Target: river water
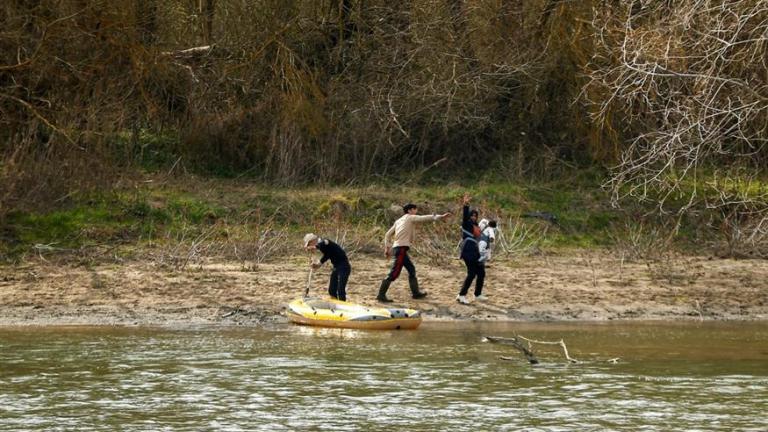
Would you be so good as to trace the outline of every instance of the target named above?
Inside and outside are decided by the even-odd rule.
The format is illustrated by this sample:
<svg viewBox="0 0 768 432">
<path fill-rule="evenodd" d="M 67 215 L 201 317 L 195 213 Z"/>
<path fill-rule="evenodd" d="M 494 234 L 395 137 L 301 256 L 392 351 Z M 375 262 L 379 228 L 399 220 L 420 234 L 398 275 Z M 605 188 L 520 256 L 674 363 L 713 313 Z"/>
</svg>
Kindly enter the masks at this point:
<svg viewBox="0 0 768 432">
<path fill-rule="evenodd" d="M 364 431 L 369 430 L 438 431 L 768 431 L 768 323 L 609 323 L 605 324 L 429 323 L 414 331 L 362 331 L 314 328 L 280 324 L 264 328 L 232 328 L 210 327 L 183 329 L 83 327 L 0 328 L 0 431 L 148 430 Z M 568 365 L 557 348 L 536 349 L 542 364 L 531 367 L 512 347 L 482 342 L 482 335 L 509 336 L 516 334 L 543 340 L 564 340 L 578 364 Z"/>
</svg>

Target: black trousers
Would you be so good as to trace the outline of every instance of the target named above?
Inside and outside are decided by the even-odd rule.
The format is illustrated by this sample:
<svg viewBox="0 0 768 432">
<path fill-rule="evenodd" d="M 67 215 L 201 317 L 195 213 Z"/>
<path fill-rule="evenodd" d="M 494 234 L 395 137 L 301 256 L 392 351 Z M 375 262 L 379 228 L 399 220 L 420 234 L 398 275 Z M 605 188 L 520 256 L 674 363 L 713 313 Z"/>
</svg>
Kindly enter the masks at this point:
<svg viewBox="0 0 768 432">
<path fill-rule="evenodd" d="M 351 271 L 351 266 L 344 266 L 342 267 L 334 267 L 331 273 L 328 290 L 330 296 L 339 300 L 346 301 L 346 287 Z"/>
<path fill-rule="evenodd" d="M 408 271 L 409 277 L 414 278 L 416 277 L 416 270 L 408 254 L 409 246 L 400 246 L 392 248 L 392 263 L 387 278 L 391 281 L 395 281 L 401 273 L 403 267 Z"/>
<path fill-rule="evenodd" d="M 468 293 L 469 288 L 475 278 L 477 279 L 475 289 L 474 296 L 481 296 L 483 287 L 485 275 L 485 267 L 484 263 L 479 262 L 476 260 L 463 259 L 467 268 L 467 275 L 463 284 L 459 295 L 464 296 Z"/>
</svg>

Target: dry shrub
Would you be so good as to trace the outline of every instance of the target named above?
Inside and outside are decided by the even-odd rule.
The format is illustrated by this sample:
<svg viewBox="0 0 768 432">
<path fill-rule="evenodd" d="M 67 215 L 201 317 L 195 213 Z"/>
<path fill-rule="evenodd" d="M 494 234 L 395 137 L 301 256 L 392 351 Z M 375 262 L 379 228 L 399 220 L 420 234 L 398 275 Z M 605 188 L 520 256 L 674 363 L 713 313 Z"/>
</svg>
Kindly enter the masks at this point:
<svg viewBox="0 0 768 432">
<path fill-rule="evenodd" d="M 119 167 L 134 167 L 140 131 L 178 136 L 169 161 L 184 157 L 185 167 L 218 173 L 254 175 L 277 184 L 366 180 L 379 176 L 402 177 L 403 173 L 439 164 L 446 176 L 460 176 L 505 156 L 499 167 L 513 172 L 510 178 L 557 175 L 559 167 L 594 162 L 616 164 L 611 181 L 616 200 L 626 195 L 664 200 L 700 173 L 700 168 L 734 163 L 755 171 L 764 169 L 768 122 L 767 46 L 768 1 L 705 0 L 612 2 L 537 0 L 489 0 L 341 1 L 223 0 L 212 2 L 137 0 L 122 2 L 67 0 L 52 2 L 9 0 L 0 7 L 0 216 L 15 208 L 39 208 L 72 191 L 115 183 L 93 172 L 120 174 Z M 115 139 L 131 132 L 132 140 Z"/>
<path fill-rule="evenodd" d="M 184 80 L 152 50 L 139 44 L 139 30 L 132 9 L 102 2 L 33 2 L 11 1 L 0 7 L 5 30 L 0 35 L 0 46 L 12 45 L 13 49 L 0 49 L 0 157 L 2 161 L 0 200 L 0 218 L 13 209 L 43 210 L 56 204 L 55 198 L 97 187 L 110 187 L 119 177 L 115 159 L 116 153 L 129 154 L 129 150 L 115 149 L 112 137 L 149 117 L 158 122 L 164 122 L 169 112 L 184 110 Z"/>
<path fill-rule="evenodd" d="M 494 247 L 494 253 L 511 257 L 530 255 L 541 251 L 541 246 L 551 226 L 549 223 L 526 223 L 518 217 L 509 217 L 504 220 L 499 220 L 499 235 L 497 243 Z"/>
<path fill-rule="evenodd" d="M 620 2 L 597 9 L 593 19 L 595 48 L 588 74 L 590 80 L 583 93 L 590 106 L 594 122 L 608 130 L 620 131 L 621 158 L 610 180 L 615 202 L 626 196 L 657 201 L 660 209 L 671 199 L 686 195 L 690 200 L 679 212 L 700 205 L 697 179 L 717 170 L 711 167 L 734 165 L 756 173 L 765 166 L 768 135 L 768 77 L 765 73 L 768 54 L 768 1 L 736 1 L 686 0 L 677 2 Z M 707 202 L 706 207 L 731 206 L 732 199 Z M 714 195 L 733 195 L 728 188 L 718 190 L 715 184 Z M 768 215 L 764 204 L 758 220 Z"/>
<path fill-rule="evenodd" d="M 749 220 L 742 222 L 735 218 L 733 219 L 727 219 L 724 223 L 723 232 L 725 247 L 724 256 L 740 258 L 764 258 L 768 257 L 768 227 L 764 218 L 757 220 Z"/>
<path fill-rule="evenodd" d="M 459 229 L 455 223 L 439 221 L 428 225 L 423 224 L 418 227 L 419 231 L 419 235 L 418 244 L 415 249 L 419 256 L 424 256 L 429 263 L 436 266 L 445 266 L 453 260 L 459 259 L 459 248 L 460 233 Z"/>
<path fill-rule="evenodd" d="M 717 230 L 722 240 L 714 246 L 721 256 L 737 258 L 768 258 L 768 211 L 761 202 L 743 201 L 738 203 L 732 201 L 730 206 L 718 206 L 723 215 Z"/>
<path fill-rule="evenodd" d="M 663 261 L 672 248 L 671 242 L 674 234 L 674 226 L 670 226 L 672 222 L 660 222 L 655 220 L 636 219 L 615 224 L 611 227 L 609 236 L 614 254 L 618 256 L 623 260 L 653 262 Z"/>
<path fill-rule="evenodd" d="M 622 266 L 624 262 L 641 262 L 646 265 L 650 278 L 655 281 L 677 286 L 694 283 L 701 275 L 701 270 L 694 265 L 694 261 L 677 252 L 673 244 L 674 238 L 679 225 L 679 219 L 667 217 L 650 219 L 637 218 L 633 221 L 614 225 L 611 230 L 611 235 L 613 255 L 619 258 Z"/>
<path fill-rule="evenodd" d="M 247 172 L 280 184 L 314 181 L 340 181 L 378 175 L 396 175 L 407 169 L 430 165 L 441 159 L 446 169 L 464 167 L 468 146 L 481 162 L 507 143 L 501 131 L 528 124 L 513 113 L 526 110 L 518 101 L 520 85 L 536 75 L 538 62 L 547 57 L 536 47 L 530 46 L 518 30 L 535 31 L 545 2 L 512 4 L 488 0 L 476 4 L 422 0 L 409 3 L 336 1 L 302 3 L 273 0 L 200 2 L 141 0 L 119 3 L 100 1 L 27 2 L 12 0 L 0 7 L 5 30 L 0 36 L 0 139 L 4 185 L 1 214 L 11 205 L 3 196 L 31 197 L 40 186 L 14 178 L 32 170 L 47 176 L 38 166 L 76 160 L 74 148 L 107 165 L 132 166 L 140 130 L 157 136 L 171 130 L 179 139 L 168 160 L 185 159 L 185 166 L 229 174 Z M 72 146 L 72 156 L 60 152 L 20 165 L 50 141 L 60 147 Z M 88 170 L 62 171 L 58 179 L 64 190 L 73 190 Z M 113 139 L 133 130 L 131 140 Z"/>
<path fill-rule="evenodd" d="M 182 270 L 192 265 L 214 260 L 234 260 L 241 263 L 242 267 L 247 270 L 255 269 L 259 264 L 295 254 L 300 248 L 300 241 L 293 240 L 292 236 L 278 220 L 279 211 L 266 218 L 259 209 L 244 214 L 237 220 L 230 221 L 219 219 L 205 227 L 195 226 L 185 226 L 172 233 L 166 233 L 154 242 L 158 245 L 150 252 L 153 262 L 157 265 Z"/>
<path fill-rule="evenodd" d="M 111 184 L 120 179 L 114 176 L 113 167 L 86 150 L 75 146 L 52 134 L 45 138 L 45 144 L 37 143 L 38 137 L 16 137 L 18 145 L 12 152 L 7 153 L 0 168 L 0 223 L 9 211 L 47 211 L 67 204 L 71 195 L 88 191 Z M 38 128 L 45 134 L 46 126 L 37 124 Z"/>
<path fill-rule="evenodd" d="M 668 284 L 672 286 L 681 286 L 694 284 L 702 275 L 701 265 L 695 264 L 695 260 L 684 256 L 671 253 L 667 253 L 664 258 L 656 261 L 646 261 L 646 263 L 651 279 L 658 282 Z"/>
</svg>

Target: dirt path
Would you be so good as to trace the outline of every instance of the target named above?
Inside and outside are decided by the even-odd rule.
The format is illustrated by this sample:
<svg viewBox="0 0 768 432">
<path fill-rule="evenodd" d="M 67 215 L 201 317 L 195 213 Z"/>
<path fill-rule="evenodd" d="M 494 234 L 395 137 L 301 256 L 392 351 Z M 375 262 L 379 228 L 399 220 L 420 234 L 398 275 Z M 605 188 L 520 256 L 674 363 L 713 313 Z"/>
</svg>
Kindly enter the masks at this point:
<svg viewBox="0 0 768 432">
<path fill-rule="evenodd" d="M 645 319 L 768 320 L 768 262 L 760 260 L 725 260 L 702 257 L 686 257 L 670 262 L 650 264 L 622 262 L 607 255 L 572 253 L 542 257 L 531 257 L 495 263 L 488 269 L 486 292 L 491 301 L 464 306 L 454 301 L 465 270 L 458 260 L 432 266 L 422 258 L 415 258 L 422 287 L 430 293 L 426 300 L 410 300 L 406 277 L 394 282 L 389 294 L 397 304 L 423 310 L 427 320 L 590 320 Z M 192 266 L 180 271 L 155 266 L 148 262 L 97 265 L 89 268 L 32 261 L 15 267 L 0 267 L 0 325 L 91 324 L 181 325 L 198 324 L 256 324 L 261 322 L 286 320 L 281 312 L 288 301 L 301 295 L 307 280 L 306 257 L 298 256 L 281 263 L 261 264 L 252 269 L 235 262 L 216 262 Z M 350 301 L 373 305 L 379 281 L 387 270 L 386 260 L 358 255 L 353 262 L 353 271 L 348 289 Z M 329 271 L 327 267 L 315 273 L 312 294 L 324 294 Z"/>
</svg>

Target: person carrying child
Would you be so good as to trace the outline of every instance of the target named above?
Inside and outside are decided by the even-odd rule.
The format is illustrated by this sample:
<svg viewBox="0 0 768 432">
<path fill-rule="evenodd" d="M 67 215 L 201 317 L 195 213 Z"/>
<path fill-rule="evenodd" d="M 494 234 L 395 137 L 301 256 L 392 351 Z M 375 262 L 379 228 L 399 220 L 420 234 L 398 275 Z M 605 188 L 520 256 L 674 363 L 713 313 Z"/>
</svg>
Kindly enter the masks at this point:
<svg viewBox="0 0 768 432">
<path fill-rule="evenodd" d="M 481 236 L 481 232 L 478 222 L 478 211 L 474 209 L 470 209 L 469 205 L 471 198 L 468 194 L 465 194 L 462 201 L 463 206 L 462 213 L 463 214 L 461 228 L 462 240 L 460 248 L 460 257 L 465 263 L 467 270 L 467 275 L 463 283 L 459 294 L 455 299 L 462 304 L 470 304 L 470 301 L 466 298 L 469 288 L 476 278 L 476 286 L 475 293 L 476 297 L 482 294 L 482 290 L 485 274 L 485 267 L 480 264 L 480 258 L 479 241 Z"/>
</svg>

